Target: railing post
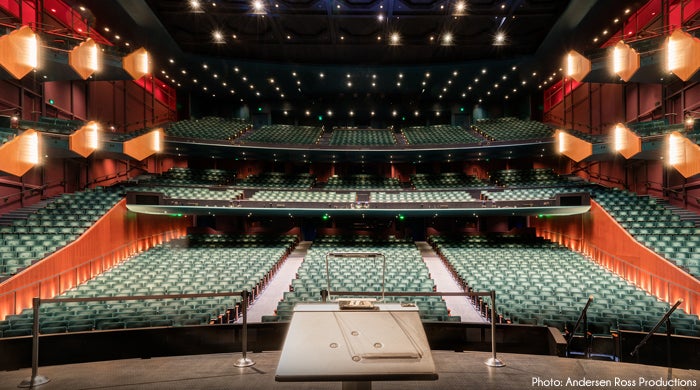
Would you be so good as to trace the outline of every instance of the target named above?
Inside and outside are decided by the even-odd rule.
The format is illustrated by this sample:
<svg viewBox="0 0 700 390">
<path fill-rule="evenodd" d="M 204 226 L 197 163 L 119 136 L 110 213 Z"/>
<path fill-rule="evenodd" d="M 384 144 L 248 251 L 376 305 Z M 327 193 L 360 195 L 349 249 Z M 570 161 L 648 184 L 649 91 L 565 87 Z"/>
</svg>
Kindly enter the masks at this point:
<svg viewBox="0 0 700 390">
<path fill-rule="evenodd" d="M 490 290 L 491 306 L 491 335 L 492 353 L 492 357 L 487 360 L 485 364 L 490 367 L 503 367 L 506 365 L 501 360 L 497 358 L 496 345 L 496 325 L 495 321 L 496 303 L 496 297 L 495 290 Z"/>
<path fill-rule="evenodd" d="M 248 290 L 244 290 L 241 292 L 242 302 L 242 306 L 241 307 L 243 320 L 242 329 L 242 357 L 237 360 L 234 364 L 235 367 L 248 367 L 254 365 L 255 363 L 253 360 L 247 357 L 247 308 L 249 296 Z"/>
<path fill-rule="evenodd" d="M 32 370 L 31 377 L 22 381 L 18 386 L 21 388 L 32 388 L 49 382 L 48 378 L 44 376 L 38 375 L 38 365 L 39 343 L 39 311 L 41 300 L 38 296 L 32 299 L 33 309 L 32 346 Z"/>
<path fill-rule="evenodd" d="M 324 289 L 319 293 L 321 294 L 322 302 L 325 303 L 327 302 L 328 294 L 329 296 L 329 291 L 325 289 Z"/>
</svg>

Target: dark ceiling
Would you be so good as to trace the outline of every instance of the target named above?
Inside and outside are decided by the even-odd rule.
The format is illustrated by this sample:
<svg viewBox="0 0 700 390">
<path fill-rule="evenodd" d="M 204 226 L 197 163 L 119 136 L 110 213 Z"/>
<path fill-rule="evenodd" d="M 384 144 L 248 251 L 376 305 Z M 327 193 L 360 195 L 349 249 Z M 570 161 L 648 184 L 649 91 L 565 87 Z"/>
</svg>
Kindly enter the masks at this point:
<svg viewBox="0 0 700 390">
<path fill-rule="evenodd" d="M 211 56 L 223 56 L 231 58 L 318 64 L 329 63 L 372 65 L 401 64 L 429 64 L 491 58 L 511 58 L 534 53 L 567 6 L 570 0 L 506 1 L 502 0 L 470 1 L 404 0 L 257 0 L 262 7 L 258 13 L 251 6 L 255 0 L 247 1 L 223 0 L 209 1 L 199 0 L 199 8 L 193 8 L 187 0 L 147 0 L 146 1 L 183 51 Z M 508 37 L 502 42 L 495 42 L 499 31 Z M 214 32 L 222 33 L 220 38 Z"/>
<path fill-rule="evenodd" d="M 563 53 L 572 48 L 581 50 L 593 48 L 592 38 L 608 27 L 614 32 L 613 19 L 624 16 L 624 9 L 635 9 L 643 2 L 626 0 L 466 0 L 462 3 L 457 0 L 258 0 L 263 9 L 255 12 L 253 0 L 167 0 L 71 0 L 75 6 L 84 5 L 94 17 L 96 28 L 116 45 L 145 46 L 154 55 L 154 71 L 158 78 L 181 90 L 218 99 L 225 97 L 235 102 L 267 103 L 279 109 L 305 110 L 303 103 L 338 100 L 367 101 L 369 107 L 379 101 L 404 107 L 452 106 L 480 101 L 516 99 L 542 89 L 561 78 L 560 65 Z M 496 41 L 499 33 L 503 33 L 503 42 Z M 392 42 L 394 32 L 399 39 Z"/>
</svg>

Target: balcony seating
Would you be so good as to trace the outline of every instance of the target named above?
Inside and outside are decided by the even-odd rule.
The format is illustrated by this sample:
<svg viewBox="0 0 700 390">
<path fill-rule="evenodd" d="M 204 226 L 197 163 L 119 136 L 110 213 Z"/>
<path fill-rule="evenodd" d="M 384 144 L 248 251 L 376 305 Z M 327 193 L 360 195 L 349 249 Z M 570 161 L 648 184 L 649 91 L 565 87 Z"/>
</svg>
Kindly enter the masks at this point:
<svg viewBox="0 0 700 390">
<path fill-rule="evenodd" d="M 323 131 L 322 127 L 314 126 L 305 126 L 277 124 L 263 126 L 246 134 L 241 140 L 243 142 L 263 143 L 284 144 L 292 144 L 311 145 L 317 143 Z"/>
</svg>

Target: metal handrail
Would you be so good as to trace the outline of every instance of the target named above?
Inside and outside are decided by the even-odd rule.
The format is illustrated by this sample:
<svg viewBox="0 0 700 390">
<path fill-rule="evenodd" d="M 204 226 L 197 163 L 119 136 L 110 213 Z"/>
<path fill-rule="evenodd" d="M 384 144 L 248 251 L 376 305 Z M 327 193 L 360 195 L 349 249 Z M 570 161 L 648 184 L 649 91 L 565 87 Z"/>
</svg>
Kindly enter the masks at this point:
<svg viewBox="0 0 700 390">
<path fill-rule="evenodd" d="M 242 349 L 243 357 L 234 364 L 239 367 L 253 366 L 254 362 L 246 357 L 247 343 L 247 308 L 249 293 L 246 289 L 239 292 L 207 293 L 183 294 L 152 295 L 148 296 L 139 295 L 133 296 L 116 296 L 73 298 L 63 298 L 59 299 L 55 298 L 47 299 L 36 297 L 32 299 L 33 311 L 32 338 L 32 368 L 31 377 L 22 381 L 18 386 L 21 388 L 33 388 L 43 384 L 49 382 L 48 378 L 38 374 L 39 337 L 40 307 L 42 303 L 95 302 L 108 301 L 139 300 L 151 300 L 193 298 L 225 296 L 239 296 L 243 298 L 241 299 L 243 322 Z M 247 365 L 238 365 L 242 362 Z"/>
<path fill-rule="evenodd" d="M 385 296 L 455 296 L 476 297 L 487 296 L 491 298 L 491 303 L 490 307 L 491 315 L 491 333 L 492 355 L 485 363 L 489 367 L 504 367 L 505 363 L 497 358 L 496 345 L 496 296 L 495 289 L 488 292 L 475 292 L 471 291 L 459 292 L 386 292 Z M 322 302 L 326 302 L 328 297 L 332 292 L 338 295 L 361 296 L 373 296 L 377 293 L 369 292 L 347 291 L 333 291 L 324 289 L 320 293 L 322 298 Z"/>
<path fill-rule="evenodd" d="M 585 305 L 580 314 L 579 318 L 566 339 L 567 340 L 566 349 L 566 355 L 569 356 L 569 350 L 570 344 L 573 339 L 575 334 L 581 323 L 584 322 L 584 333 L 587 332 L 587 311 L 594 299 L 593 295 L 590 295 Z"/>
<path fill-rule="evenodd" d="M 647 342 L 663 323 L 666 322 L 667 327 L 666 331 L 668 339 L 667 346 L 668 367 L 671 368 L 671 350 L 670 345 L 671 331 L 671 327 L 670 316 L 678 307 L 683 301 L 683 299 L 678 299 L 676 302 L 665 314 L 657 323 L 646 335 L 639 343 L 630 354 L 630 356 L 638 355 L 639 351 Z"/>
</svg>

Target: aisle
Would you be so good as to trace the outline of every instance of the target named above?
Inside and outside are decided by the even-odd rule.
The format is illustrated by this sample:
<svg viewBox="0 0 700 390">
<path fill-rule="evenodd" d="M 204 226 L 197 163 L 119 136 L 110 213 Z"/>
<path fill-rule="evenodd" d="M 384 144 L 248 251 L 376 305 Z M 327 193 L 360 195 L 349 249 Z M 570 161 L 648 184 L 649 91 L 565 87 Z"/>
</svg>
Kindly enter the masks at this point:
<svg viewBox="0 0 700 390">
<path fill-rule="evenodd" d="M 437 292 L 461 292 L 462 290 L 458 283 L 454 280 L 451 274 L 442 261 L 429 244 L 424 241 L 417 241 L 416 245 L 422 256 L 436 285 Z M 451 316 L 460 316 L 462 322 L 487 322 L 479 313 L 466 297 L 453 296 L 455 297 L 444 297 Z"/>
<path fill-rule="evenodd" d="M 289 287 L 306 255 L 308 249 L 311 244 L 311 241 L 304 241 L 299 243 L 295 249 L 290 255 L 274 277 L 249 309 L 248 318 L 248 322 L 261 322 L 262 315 L 274 315 L 278 302 L 282 300 L 284 291 L 289 291 Z M 239 319 L 239 323 L 243 320 Z"/>
</svg>

